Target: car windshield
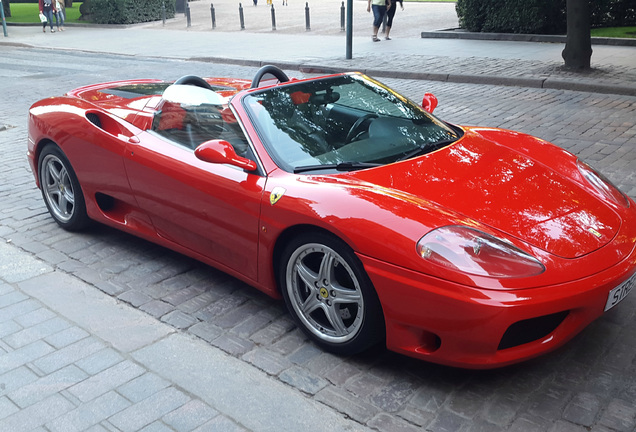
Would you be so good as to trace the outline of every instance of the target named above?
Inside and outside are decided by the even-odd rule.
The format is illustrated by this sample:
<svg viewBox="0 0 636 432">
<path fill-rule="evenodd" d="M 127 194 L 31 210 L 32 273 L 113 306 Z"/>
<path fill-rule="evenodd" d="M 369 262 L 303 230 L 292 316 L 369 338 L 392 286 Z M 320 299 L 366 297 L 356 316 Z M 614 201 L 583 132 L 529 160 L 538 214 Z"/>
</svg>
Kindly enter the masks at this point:
<svg viewBox="0 0 636 432">
<path fill-rule="evenodd" d="M 324 170 L 346 170 L 361 169 L 394 162 L 432 151 L 451 143 L 459 138 L 458 132 L 449 127 L 406 98 L 377 82 L 361 74 L 348 74 L 325 79 L 286 84 L 247 95 L 242 101 L 262 141 L 278 166 L 289 172 L 308 172 Z"/>
</svg>

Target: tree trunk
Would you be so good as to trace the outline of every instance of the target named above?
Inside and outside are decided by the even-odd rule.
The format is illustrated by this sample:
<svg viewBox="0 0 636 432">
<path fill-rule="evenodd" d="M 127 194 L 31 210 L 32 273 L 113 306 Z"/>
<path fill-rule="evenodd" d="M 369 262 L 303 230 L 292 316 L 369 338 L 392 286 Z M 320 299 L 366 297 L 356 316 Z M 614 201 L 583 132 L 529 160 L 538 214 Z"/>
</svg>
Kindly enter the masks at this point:
<svg viewBox="0 0 636 432">
<path fill-rule="evenodd" d="M 567 35 L 566 46 L 562 53 L 566 68 L 577 70 L 586 70 L 590 69 L 590 63 L 592 52 L 590 31 L 591 27 L 590 23 L 591 19 L 590 12 L 589 0 L 567 0 Z"/>
<path fill-rule="evenodd" d="M 65 8 L 69 8 L 73 6 L 73 0 L 65 0 Z"/>
</svg>

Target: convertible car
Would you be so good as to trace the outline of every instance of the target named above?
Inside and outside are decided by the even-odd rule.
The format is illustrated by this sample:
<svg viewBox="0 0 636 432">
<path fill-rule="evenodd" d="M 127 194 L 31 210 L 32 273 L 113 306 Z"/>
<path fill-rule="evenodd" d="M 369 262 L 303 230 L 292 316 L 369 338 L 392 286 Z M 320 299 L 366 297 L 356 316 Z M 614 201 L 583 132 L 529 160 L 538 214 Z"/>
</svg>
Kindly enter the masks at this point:
<svg viewBox="0 0 636 432">
<path fill-rule="evenodd" d="M 557 348 L 625 298 L 636 284 L 636 204 L 602 175 L 575 156 L 541 139 L 508 130 L 452 125 L 433 116 L 437 98 L 427 93 L 420 106 L 361 73 L 345 73 L 305 79 L 291 79 L 275 66 L 263 66 L 252 80 L 186 76 L 176 81 L 138 80 L 90 85 L 35 103 L 29 111 L 28 158 L 49 212 L 62 229 L 84 229 L 91 220 L 115 227 L 212 265 L 285 302 L 297 325 L 321 348 L 342 355 L 351 355 L 383 342 L 391 350 L 428 361 L 465 368 L 493 368 L 529 359 Z"/>
</svg>

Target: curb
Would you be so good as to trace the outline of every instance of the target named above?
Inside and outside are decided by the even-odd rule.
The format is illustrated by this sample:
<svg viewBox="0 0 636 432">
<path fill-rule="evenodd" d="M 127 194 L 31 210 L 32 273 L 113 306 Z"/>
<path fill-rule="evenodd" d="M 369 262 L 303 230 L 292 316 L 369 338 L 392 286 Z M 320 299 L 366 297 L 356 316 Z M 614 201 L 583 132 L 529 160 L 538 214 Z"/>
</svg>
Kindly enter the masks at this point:
<svg viewBox="0 0 636 432">
<path fill-rule="evenodd" d="M 470 32 L 459 29 L 446 29 L 442 30 L 421 32 L 421 38 L 435 38 L 456 39 L 479 40 L 508 41 L 531 42 L 556 43 L 566 43 L 568 37 L 564 35 L 547 35 L 525 34 L 497 33 L 492 33 Z M 592 45 L 628 46 L 632 46 L 636 47 L 636 39 L 620 38 L 592 37 Z"/>
</svg>

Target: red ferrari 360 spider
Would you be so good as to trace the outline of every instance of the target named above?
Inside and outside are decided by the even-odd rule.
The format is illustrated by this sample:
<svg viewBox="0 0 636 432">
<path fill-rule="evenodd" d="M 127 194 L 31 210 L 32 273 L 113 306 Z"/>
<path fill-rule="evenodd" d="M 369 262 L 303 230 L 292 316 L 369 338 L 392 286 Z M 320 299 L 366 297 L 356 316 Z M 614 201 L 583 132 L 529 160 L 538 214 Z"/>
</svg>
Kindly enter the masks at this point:
<svg viewBox="0 0 636 432">
<path fill-rule="evenodd" d="M 278 67 L 264 66 L 252 80 L 186 76 L 174 82 L 139 80 L 90 85 L 33 104 L 29 117 L 28 157 L 37 183 L 54 221 L 67 230 L 79 230 L 92 220 L 124 230 L 212 265 L 275 297 L 283 297 L 293 318 L 312 340 L 325 349 L 347 356 L 382 342 L 391 350 L 428 361 L 469 368 L 497 367 L 528 359 L 560 346 L 624 298 L 636 284 L 636 204 L 591 167 L 568 152 L 538 138 L 506 130 L 451 125 L 431 115 L 438 101 L 428 93 L 421 107 L 374 80 L 356 72 L 291 81 Z"/>
</svg>

